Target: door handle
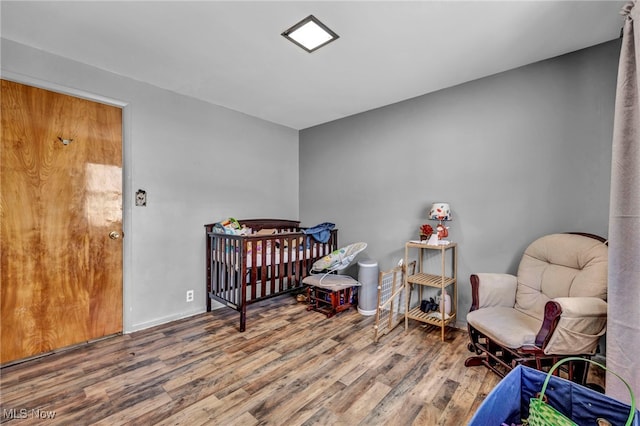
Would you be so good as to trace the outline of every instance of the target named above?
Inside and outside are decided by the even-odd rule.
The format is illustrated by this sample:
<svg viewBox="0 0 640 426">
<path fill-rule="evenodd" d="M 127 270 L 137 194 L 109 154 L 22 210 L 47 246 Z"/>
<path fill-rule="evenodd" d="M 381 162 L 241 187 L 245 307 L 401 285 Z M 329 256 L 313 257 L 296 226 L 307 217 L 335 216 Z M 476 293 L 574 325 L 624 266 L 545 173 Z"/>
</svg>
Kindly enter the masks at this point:
<svg viewBox="0 0 640 426">
<path fill-rule="evenodd" d="M 115 231 L 111 231 L 109 234 L 109 238 L 116 240 L 121 238 L 121 234 L 119 232 Z"/>
</svg>

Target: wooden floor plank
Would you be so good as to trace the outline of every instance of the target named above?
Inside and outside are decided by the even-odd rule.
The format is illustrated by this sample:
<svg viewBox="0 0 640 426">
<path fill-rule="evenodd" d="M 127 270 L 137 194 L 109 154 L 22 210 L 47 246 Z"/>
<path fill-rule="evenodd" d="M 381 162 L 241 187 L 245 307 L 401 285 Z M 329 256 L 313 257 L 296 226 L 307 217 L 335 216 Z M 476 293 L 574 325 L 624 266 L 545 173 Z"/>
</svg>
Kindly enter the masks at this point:
<svg viewBox="0 0 640 426">
<path fill-rule="evenodd" d="M 467 368 L 462 378 L 445 407 L 441 416 L 442 419 L 459 418 L 466 418 L 469 413 L 471 405 L 472 406 L 479 391 L 485 371 L 475 368 Z M 450 378 L 446 380 L 452 380 Z"/>
<path fill-rule="evenodd" d="M 440 333 L 410 320 L 408 330 L 398 326 L 374 344 L 373 316 L 361 316 L 354 308 L 330 318 L 312 311 L 289 295 L 253 304 L 249 307 L 246 333 L 238 332 L 238 313 L 225 308 L 127 335 L 118 336 L 0 369 L 0 403 L 2 410 L 39 409 L 55 412 L 54 424 L 271 425 L 402 425 L 464 425 L 498 381 L 498 377 L 482 367 L 464 368 L 468 335 L 464 330 L 448 329 L 446 342 L 440 341 Z M 18 425 L 43 423 L 34 418 L 10 419 L 4 414 L 0 422 Z"/>
</svg>

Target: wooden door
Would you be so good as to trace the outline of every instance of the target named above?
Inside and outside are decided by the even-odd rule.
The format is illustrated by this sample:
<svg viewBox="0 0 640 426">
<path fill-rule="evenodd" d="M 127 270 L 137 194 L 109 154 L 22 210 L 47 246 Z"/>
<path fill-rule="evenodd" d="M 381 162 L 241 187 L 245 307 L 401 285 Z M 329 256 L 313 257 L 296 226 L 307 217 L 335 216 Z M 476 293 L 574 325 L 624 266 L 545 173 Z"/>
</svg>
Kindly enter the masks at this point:
<svg viewBox="0 0 640 426">
<path fill-rule="evenodd" d="M 117 333 L 122 331 L 122 176 L 122 110 L 118 108 L 12 82 L 2 80 L 1 104 L 0 219 L 0 283 L 1 323 L 0 364 Z"/>
</svg>

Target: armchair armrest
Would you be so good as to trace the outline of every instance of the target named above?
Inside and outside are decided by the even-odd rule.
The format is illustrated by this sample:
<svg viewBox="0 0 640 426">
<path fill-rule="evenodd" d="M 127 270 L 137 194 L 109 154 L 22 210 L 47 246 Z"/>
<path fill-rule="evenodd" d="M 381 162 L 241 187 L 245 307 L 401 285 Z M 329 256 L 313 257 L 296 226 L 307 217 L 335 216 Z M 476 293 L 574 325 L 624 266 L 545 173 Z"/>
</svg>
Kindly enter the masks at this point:
<svg viewBox="0 0 640 426">
<path fill-rule="evenodd" d="M 545 306 L 545 316 L 541 328 L 536 337 L 536 345 L 542 348 L 545 354 L 562 354 L 595 353 L 599 339 L 606 331 L 607 307 L 607 302 L 597 297 L 561 297 L 549 301 Z"/>
<path fill-rule="evenodd" d="M 607 313 L 607 302 L 597 297 L 562 297 L 553 299 L 556 302 L 562 307 L 562 317 L 577 318 L 581 318 L 606 317 Z"/>
<path fill-rule="evenodd" d="M 536 336 L 535 342 L 536 348 L 544 348 L 547 344 L 551 336 L 556 328 L 562 313 L 562 306 L 557 302 L 552 300 L 546 303 L 544 311 L 544 318 L 540 329 Z"/>
<path fill-rule="evenodd" d="M 493 273 L 478 273 L 470 276 L 470 280 L 472 291 L 472 303 L 470 312 L 481 308 L 498 306 L 507 307 L 513 307 L 515 304 L 515 297 L 517 285 L 517 277 L 511 274 Z"/>
</svg>

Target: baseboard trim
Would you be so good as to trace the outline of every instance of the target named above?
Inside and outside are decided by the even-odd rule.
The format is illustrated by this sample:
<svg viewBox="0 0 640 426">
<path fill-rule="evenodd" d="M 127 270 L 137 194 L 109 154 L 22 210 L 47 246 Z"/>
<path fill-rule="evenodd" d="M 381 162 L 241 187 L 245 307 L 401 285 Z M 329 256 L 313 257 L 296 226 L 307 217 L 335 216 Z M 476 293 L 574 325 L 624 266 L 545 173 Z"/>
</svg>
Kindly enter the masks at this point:
<svg viewBox="0 0 640 426">
<path fill-rule="evenodd" d="M 128 329 L 123 333 L 127 334 L 139 331 L 171 322 L 194 316 L 205 312 L 205 309 L 197 309 L 199 310 L 178 313 L 163 317 L 158 318 L 148 321 L 137 323 L 132 325 L 130 329 Z"/>
</svg>

